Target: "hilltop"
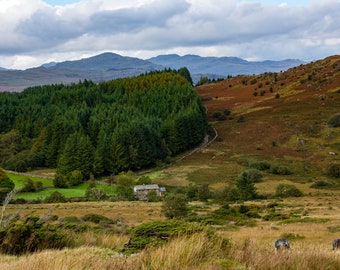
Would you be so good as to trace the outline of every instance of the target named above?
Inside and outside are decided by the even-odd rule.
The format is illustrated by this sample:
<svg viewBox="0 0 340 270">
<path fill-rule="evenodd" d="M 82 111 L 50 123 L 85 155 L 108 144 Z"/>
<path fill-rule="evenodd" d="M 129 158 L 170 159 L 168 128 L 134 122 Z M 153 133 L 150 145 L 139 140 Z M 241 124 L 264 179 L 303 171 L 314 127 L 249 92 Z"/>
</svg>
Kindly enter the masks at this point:
<svg viewBox="0 0 340 270">
<path fill-rule="evenodd" d="M 51 84 L 57 84 L 61 83 L 66 84 L 76 83 L 85 79 L 94 81 L 96 83 L 116 79 L 136 76 L 151 71 L 162 70 L 166 68 L 178 69 L 187 66 L 195 83 L 199 80 L 201 76 L 207 76 L 210 78 L 224 78 L 229 74 L 233 75 L 238 74 L 258 74 L 265 71 L 276 71 L 285 70 L 303 62 L 298 60 L 251 62 L 238 58 L 232 57 L 202 57 L 195 55 L 187 55 L 181 57 L 177 55 L 159 56 L 145 60 L 133 57 L 123 56 L 108 52 L 90 57 L 77 60 L 70 60 L 58 63 L 54 62 L 44 64 L 38 67 L 31 68 L 24 70 L 8 70 L 0 68 L 0 91 L 21 91 L 27 87 Z"/>
<path fill-rule="evenodd" d="M 332 56 L 325 59 L 295 67 L 283 72 L 244 76 L 235 76 L 216 83 L 211 83 L 196 87 L 198 93 L 204 102 L 208 112 L 208 120 L 218 133 L 218 138 L 205 149 L 186 159 L 186 164 L 200 163 L 208 166 L 198 169 L 200 177 L 208 179 L 215 178 L 211 184 L 216 187 L 220 186 L 226 179 L 235 180 L 239 173 L 252 162 L 265 160 L 270 162 L 281 163 L 290 167 L 294 172 L 292 176 L 281 177 L 280 179 L 307 183 L 323 179 L 328 166 L 334 163 L 339 163 L 340 147 L 340 128 L 328 128 L 327 123 L 328 119 L 333 115 L 340 112 L 340 56 Z M 229 116 L 224 115 L 224 111 L 231 111 Z M 276 178 L 271 175 L 266 178 L 271 180 Z M 214 175 L 210 177 L 206 177 L 210 174 Z"/>
</svg>

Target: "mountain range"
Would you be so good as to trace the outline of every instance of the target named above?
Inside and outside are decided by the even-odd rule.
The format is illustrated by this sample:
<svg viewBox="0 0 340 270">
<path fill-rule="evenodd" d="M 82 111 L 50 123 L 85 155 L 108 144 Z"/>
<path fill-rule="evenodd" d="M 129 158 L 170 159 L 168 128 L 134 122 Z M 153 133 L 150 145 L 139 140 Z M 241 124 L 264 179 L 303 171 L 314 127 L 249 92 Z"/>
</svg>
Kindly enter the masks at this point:
<svg viewBox="0 0 340 270">
<path fill-rule="evenodd" d="M 53 62 L 44 64 L 39 67 L 31 68 L 24 70 L 11 70 L 0 68 L 0 91 L 21 91 L 27 87 L 48 84 L 62 83 L 66 84 L 78 82 L 80 80 L 88 79 L 97 82 L 110 80 L 120 78 L 136 76 L 143 73 L 167 68 L 178 69 L 182 67 L 187 67 L 191 73 L 194 84 L 203 76 L 211 78 L 224 78 L 228 75 L 241 75 L 258 74 L 266 72 L 275 72 L 287 70 L 287 69 L 305 63 L 300 60 L 289 59 L 280 61 L 260 61 L 262 62 L 248 61 L 235 57 L 203 57 L 196 55 L 188 55 L 180 56 L 176 54 L 162 55 L 145 60 L 137 58 L 125 56 L 109 52 L 91 57 L 73 61 L 66 61 L 57 63 Z"/>
</svg>

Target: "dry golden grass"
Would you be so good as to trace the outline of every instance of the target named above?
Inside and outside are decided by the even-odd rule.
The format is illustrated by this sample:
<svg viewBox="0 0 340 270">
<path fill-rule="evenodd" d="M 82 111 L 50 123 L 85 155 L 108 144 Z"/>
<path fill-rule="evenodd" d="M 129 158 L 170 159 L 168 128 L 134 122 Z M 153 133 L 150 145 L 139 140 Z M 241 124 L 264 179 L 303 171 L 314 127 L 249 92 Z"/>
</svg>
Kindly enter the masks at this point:
<svg viewBox="0 0 340 270">
<path fill-rule="evenodd" d="M 109 249 L 105 249 L 94 247 L 82 247 L 75 249 L 53 250 L 47 250 L 40 252 L 19 257 L 20 258 L 13 257 L 9 258 L 8 255 L 5 259 L 0 255 L 0 268 L 3 270 L 72 270 L 83 270 L 85 269 L 92 270 L 101 269 L 99 270 L 110 269 L 124 269 L 125 258 L 114 258 L 109 257 L 114 255 L 113 251 Z"/>
<path fill-rule="evenodd" d="M 160 213 L 161 206 L 161 202 L 151 203 L 140 201 L 132 201 L 110 202 L 104 201 L 106 202 L 78 202 L 70 203 L 42 204 L 8 205 L 6 209 L 6 214 L 16 213 L 18 212 L 20 216 L 37 215 L 41 216 L 48 212 L 51 215 L 57 215 L 60 219 L 69 216 L 75 216 L 79 218 L 87 214 L 96 214 L 103 215 L 109 218 L 121 220 L 125 225 L 131 226 L 146 221 L 158 220 L 163 218 Z"/>
<path fill-rule="evenodd" d="M 74 249 L 54 250 L 56 251 L 47 250 L 20 257 L 8 256 L 0 256 L 0 269 L 5 270 L 88 270 L 106 269 L 129 270 L 190 270 L 199 269 L 203 270 L 242 269 L 263 270 L 275 269 L 286 270 L 291 269 L 308 270 L 312 269 L 329 270 L 337 270 L 340 263 L 340 252 L 332 251 L 329 243 L 317 241 L 311 238 L 292 242 L 292 247 L 290 251 L 275 252 L 271 240 L 267 239 L 253 238 L 251 234 L 237 241 L 233 238 L 231 247 L 226 247 L 221 238 L 213 240 L 202 233 L 190 236 L 185 236 L 175 239 L 164 245 L 156 248 L 148 248 L 138 254 L 126 257 L 108 248 L 90 247 L 86 246 Z"/>
</svg>

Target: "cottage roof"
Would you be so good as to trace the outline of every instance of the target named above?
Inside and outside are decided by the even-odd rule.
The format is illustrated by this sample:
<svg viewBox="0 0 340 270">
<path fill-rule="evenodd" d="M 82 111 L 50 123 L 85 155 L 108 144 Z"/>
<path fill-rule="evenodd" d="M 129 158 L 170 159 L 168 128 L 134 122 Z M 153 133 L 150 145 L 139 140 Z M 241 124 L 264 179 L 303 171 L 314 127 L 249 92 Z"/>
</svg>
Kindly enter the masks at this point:
<svg viewBox="0 0 340 270">
<path fill-rule="evenodd" d="M 134 191 L 143 190 L 152 190 L 159 189 L 159 188 L 158 184 L 150 184 L 146 185 L 144 184 L 142 185 L 137 185 L 134 187 Z"/>
</svg>

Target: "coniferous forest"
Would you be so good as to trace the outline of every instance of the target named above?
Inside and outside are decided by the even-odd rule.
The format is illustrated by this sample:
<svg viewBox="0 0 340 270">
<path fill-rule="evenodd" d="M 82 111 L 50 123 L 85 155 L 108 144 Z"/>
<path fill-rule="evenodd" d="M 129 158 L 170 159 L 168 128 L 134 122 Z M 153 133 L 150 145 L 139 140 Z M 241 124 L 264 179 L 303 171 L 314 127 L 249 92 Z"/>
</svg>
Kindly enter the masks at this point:
<svg viewBox="0 0 340 270">
<path fill-rule="evenodd" d="M 62 187 L 76 185 L 88 179 L 92 174 L 96 176 L 114 174 L 129 170 L 137 170 L 153 166 L 158 162 L 165 162 L 171 157 L 196 146 L 201 143 L 206 133 L 207 125 L 204 108 L 199 97 L 192 86 L 190 74 L 184 68 L 177 71 L 167 70 L 145 74 L 132 78 L 119 79 L 97 84 L 87 80 L 67 86 L 62 84 L 41 86 L 28 88 L 20 93 L 0 92 L 0 166 L 10 170 L 25 171 L 41 167 L 56 168 L 55 186 Z"/>
</svg>

